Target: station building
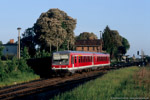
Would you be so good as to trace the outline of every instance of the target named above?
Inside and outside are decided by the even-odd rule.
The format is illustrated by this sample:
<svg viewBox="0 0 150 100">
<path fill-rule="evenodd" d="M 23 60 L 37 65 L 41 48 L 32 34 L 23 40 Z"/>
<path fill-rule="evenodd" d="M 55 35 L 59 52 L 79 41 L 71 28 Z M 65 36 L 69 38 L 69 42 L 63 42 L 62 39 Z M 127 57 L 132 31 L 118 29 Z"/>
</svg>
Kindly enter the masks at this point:
<svg viewBox="0 0 150 100">
<path fill-rule="evenodd" d="M 75 45 L 75 49 L 76 51 L 80 51 L 93 52 L 103 52 L 102 49 L 103 42 L 102 39 L 97 39 L 95 40 L 76 40 Z"/>
</svg>

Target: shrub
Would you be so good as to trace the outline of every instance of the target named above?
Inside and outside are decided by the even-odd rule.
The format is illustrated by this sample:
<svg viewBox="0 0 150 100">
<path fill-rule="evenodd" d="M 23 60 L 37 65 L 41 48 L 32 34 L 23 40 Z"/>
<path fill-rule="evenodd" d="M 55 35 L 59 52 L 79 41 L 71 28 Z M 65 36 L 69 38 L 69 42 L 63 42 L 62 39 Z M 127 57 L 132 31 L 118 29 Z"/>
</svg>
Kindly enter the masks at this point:
<svg viewBox="0 0 150 100">
<path fill-rule="evenodd" d="M 33 71 L 27 64 L 26 60 L 25 59 L 21 59 L 19 60 L 18 69 L 22 72 L 33 72 Z"/>
<path fill-rule="evenodd" d="M 3 79 L 7 78 L 8 74 L 6 72 L 6 68 L 3 62 L 0 60 L 0 81 L 5 80 Z"/>
</svg>

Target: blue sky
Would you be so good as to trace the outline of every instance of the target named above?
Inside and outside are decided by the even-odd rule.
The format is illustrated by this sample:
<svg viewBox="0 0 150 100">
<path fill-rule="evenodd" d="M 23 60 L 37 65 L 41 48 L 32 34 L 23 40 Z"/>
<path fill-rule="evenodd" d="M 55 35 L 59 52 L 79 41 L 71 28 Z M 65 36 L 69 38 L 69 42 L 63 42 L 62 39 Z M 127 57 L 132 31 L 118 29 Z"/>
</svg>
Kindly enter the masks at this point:
<svg viewBox="0 0 150 100">
<path fill-rule="evenodd" d="M 150 0 L 23 0 L 1 0 L 0 3 L 0 40 L 4 43 L 8 42 L 10 38 L 11 39 L 15 39 L 16 42 L 17 40 L 17 27 L 21 27 L 22 28 L 21 33 L 22 33 L 28 28 L 33 26 L 33 25 L 39 17 L 42 12 L 45 12 L 52 8 L 59 8 L 59 9 L 64 11 L 70 16 L 76 19 L 77 19 L 77 23 L 75 31 L 75 35 L 79 35 L 82 32 L 94 32 L 99 38 L 99 31 L 103 31 L 107 24 L 112 30 L 118 30 L 121 36 L 125 37 L 129 42 L 131 46 L 129 52 L 128 50 L 128 54 L 132 56 L 134 54 L 136 54 L 137 50 L 141 51 L 142 50 L 142 48 L 145 53 L 145 54 L 150 55 L 150 45 L 149 47 L 150 40 L 150 36 L 149 32 L 150 26 L 150 12 L 149 14 L 150 8 Z"/>
</svg>

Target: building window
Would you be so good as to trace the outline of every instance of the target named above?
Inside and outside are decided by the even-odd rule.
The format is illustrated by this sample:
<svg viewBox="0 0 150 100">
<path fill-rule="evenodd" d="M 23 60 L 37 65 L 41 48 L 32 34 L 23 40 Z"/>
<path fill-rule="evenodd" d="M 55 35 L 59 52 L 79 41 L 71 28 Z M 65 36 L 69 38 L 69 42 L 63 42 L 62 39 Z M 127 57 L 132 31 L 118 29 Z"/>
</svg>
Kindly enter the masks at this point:
<svg viewBox="0 0 150 100">
<path fill-rule="evenodd" d="M 89 52 L 89 47 L 87 47 L 87 48 Z"/>
<path fill-rule="evenodd" d="M 6 48 L 7 53 L 8 52 L 8 48 Z"/>
<path fill-rule="evenodd" d="M 84 47 L 82 45 L 82 51 L 84 51 Z"/>
<path fill-rule="evenodd" d="M 99 52 L 99 47 L 97 47 L 97 51 Z"/>
<path fill-rule="evenodd" d="M 93 50 L 94 52 L 95 48 L 93 45 Z"/>
</svg>

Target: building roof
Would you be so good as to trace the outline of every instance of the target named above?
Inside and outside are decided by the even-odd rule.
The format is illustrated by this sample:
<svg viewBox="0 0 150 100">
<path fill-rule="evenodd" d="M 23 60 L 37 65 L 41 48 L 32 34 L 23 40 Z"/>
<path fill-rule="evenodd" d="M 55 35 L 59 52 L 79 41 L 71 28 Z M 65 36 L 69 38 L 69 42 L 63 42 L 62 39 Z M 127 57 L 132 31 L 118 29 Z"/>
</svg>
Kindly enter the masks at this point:
<svg viewBox="0 0 150 100">
<path fill-rule="evenodd" d="M 90 46 L 94 45 L 98 45 L 97 46 L 101 45 L 102 41 L 101 39 L 96 39 L 98 40 L 76 40 L 75 44 L 76 46 L 83 45 L 92 45 Z"/>
<path fill-rule="evenodd" d="M 17 46 L 17 43 L 12 43 L 14 44 L 9 43 L 8 44 L 4 44 L 1 46 Z"/>
</svg>

